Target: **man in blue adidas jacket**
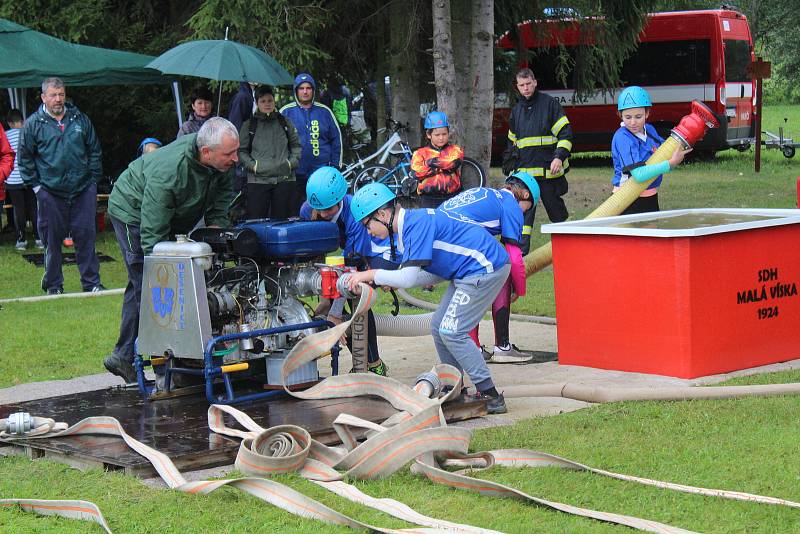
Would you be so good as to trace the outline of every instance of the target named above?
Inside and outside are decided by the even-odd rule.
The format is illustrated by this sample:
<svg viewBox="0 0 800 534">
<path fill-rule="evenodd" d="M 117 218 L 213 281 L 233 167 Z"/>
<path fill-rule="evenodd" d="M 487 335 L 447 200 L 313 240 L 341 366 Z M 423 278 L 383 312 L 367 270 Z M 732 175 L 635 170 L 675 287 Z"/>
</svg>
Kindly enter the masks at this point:
<svg viewBox="0 0 800 534">
<path fill-rule="evenodd" d="M 294 213 L 299 212 L 300 205 L 306 200 L 306 186 L 309 176 L 317 169 L 324 166 L 342 167 L 342 136 L 333 112 L 325 105 L 315 101 L 316 91 L 316 82 L 307 72 L 296 75 L 294 83 L 295 102 L 283 106 L 280 111 L 296 127 L 302 147 L 299 166 L 296 171 L 296 199 L 294 199 Z"/>
</svg>

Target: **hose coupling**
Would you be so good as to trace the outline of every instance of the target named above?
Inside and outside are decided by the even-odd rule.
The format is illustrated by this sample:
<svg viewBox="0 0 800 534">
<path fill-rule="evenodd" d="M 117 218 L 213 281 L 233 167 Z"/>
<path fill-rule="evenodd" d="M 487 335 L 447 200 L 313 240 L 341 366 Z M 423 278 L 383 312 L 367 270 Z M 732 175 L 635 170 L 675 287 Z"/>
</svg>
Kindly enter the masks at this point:
<svg viewBox="0 0 800 534">
<path fill-rule="evenodd" d="M 33 419 L 29 412 L 18 412 L 10 415 L 7 420 L 7 429 L 10 434 L 24 435 L 24 434 L 32 429 Z"/>
<path fill-rule="evenodd" d="M 428 371 L 418 376 L 415 381 L 414 390 L 429 398 L 437 398 L 441 392 L 442 388 L 442 384 L 437 374 L 431 371 Z"/>
<path fill-rule="evenodd" d="M 356 298 L 359 294 L 353 292 L 348 288 L 347 283 L 350 277 L 352 276 L 352 272 L 343 272 L 338 278 L 336 284 L 336 288 L 338 292 L 341 296 L 345 298 L 350 299 Z"/>
</svg>

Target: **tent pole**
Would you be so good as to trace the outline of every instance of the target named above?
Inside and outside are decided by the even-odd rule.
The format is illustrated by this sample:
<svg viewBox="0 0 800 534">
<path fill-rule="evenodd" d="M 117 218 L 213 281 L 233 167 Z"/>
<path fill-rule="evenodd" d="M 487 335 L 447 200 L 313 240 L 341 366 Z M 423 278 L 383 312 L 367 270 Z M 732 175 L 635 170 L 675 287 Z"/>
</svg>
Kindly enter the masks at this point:
<svg viewBox="0 0 800 534">
<path fill-rule="evenodd" d="M 172 85 L 173 93 L 175 101 L 178 124 L 178 128 L 180 129 L 183 123 L 182 110 L 182 106 L 180 86 L 179 82 L 173 82 Z"/>
<path fill-rule="evenodd" d="M 16 97 L 16 89 L 14 88 L 7 88 L 7 90 L 9 97 L 10 104 L 10 108 L 13 109 L 17 108 Z"/>
<path fill-rule="evenodd" d="M 21 105 L 20 109 L 24 117 L 28 117 L 27 108 L 27 88 L 18 88 L 19 93 L 18 94 L 18 100 Z"/>
</svg>

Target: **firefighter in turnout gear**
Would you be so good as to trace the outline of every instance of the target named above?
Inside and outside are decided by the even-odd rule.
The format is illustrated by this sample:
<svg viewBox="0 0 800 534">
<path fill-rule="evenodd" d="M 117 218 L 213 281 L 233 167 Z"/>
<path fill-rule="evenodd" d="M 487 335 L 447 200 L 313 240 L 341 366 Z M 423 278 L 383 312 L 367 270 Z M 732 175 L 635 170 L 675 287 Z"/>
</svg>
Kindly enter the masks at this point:
<svg viewBox="0 0 800 534">
<path fill-rule="evenodd" d="M 521 96 L 511 112 L 508 135 L 508 146 L 503 158 L 503 171 L 507 175 L 520 171 L 525 172 L 534 177 L 538 183 L 541 191 L 541 200 L 551 222 L 562 222 L 568 218 L 568 212 L 562 196 L 568 192 L 568 184 L 565 175 L 569 167 L 568 160 L 572 146 L 572 132 L 569 121 L 558 101 L 552 97 L 536 90 L 537 82 L 531 69 L 523 68 L 516 74 L 516 86 Z"/>
</svg>

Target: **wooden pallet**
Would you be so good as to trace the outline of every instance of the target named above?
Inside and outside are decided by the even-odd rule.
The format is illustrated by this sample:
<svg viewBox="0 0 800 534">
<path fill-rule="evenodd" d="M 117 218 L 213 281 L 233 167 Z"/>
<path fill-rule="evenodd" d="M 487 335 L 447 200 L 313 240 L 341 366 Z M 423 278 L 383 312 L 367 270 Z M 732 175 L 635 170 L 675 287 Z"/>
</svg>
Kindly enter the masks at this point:
<svg viewBox="0 0 800 534">
<path fill-rule="evenodd" d="M 240 440 L 209 432 L 207 421 L 208 403 L 203 395 L 179 397 L 151 402 L 144 401 L 135 388 L 114 388 L 0 406 L 0 418 L 6 418 L 12 413 L 20 411 L 73 424 L 87 417 L 103 415 L 117 418 L 127 433 L 136 439 L 168 455 L 181 471 L 196 470 L 234 463 Z M 284 424 L 293 424 L 307 429 L 313 438 L 325 444 L 333 444 L 339 442 L 331 424 L 339 414 L 344 413 L 379 423 L 396 412 L 388 403 L 378 398 L 336 399 L 312 401 L 298 400 L 284 395 L 267 400 L 236 405 L 264 428 Z M 146 460 L 127 446 L 121 438 L 97 435 L 18 441 L 13 444 L 0 443 L 0 455 L 24 455 L 30 458 L 48 458 L 80 469 L 101 468 L 105 470 L 119 470 L 138 477 L 156 477 L 156 472 Z M 443 408 L 448 423 L 486 415 L 485 403 L 470 401 L 447 403 Z"/>
</svg>

